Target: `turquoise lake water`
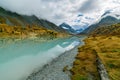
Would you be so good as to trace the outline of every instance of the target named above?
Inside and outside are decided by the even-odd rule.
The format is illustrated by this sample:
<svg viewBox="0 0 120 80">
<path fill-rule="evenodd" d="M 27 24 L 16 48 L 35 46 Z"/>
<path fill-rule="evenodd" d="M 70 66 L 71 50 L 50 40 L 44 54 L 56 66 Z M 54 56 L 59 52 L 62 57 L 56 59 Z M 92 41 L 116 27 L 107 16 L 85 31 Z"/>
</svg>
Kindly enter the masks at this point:
<svg viewBox="0 0 120 80">
<path fill-rule="evenodd" d="M 30 74 L 36 70 L 40 69 L 41 67 L 54 59 L 66 51 L 67 51 L 73 48 L 79 44 L 81 43 L 80 40 L 81 39 L 76 37 L 72 37 L 70 38 L 65 38 L 53 40 L 42 42 L 38 40 L 25 40 L 9 39 L 0 39 L 0 80 L 25 80 Z"/>
</svg>

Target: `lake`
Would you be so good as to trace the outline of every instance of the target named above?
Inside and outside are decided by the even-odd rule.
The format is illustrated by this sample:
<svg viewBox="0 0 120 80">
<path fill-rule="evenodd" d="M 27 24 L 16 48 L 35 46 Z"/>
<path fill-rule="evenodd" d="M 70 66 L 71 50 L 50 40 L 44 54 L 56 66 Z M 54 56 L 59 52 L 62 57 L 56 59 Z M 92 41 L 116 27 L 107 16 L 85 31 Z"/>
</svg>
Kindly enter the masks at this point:
<svg viewBox="0 0 120 80">
<path fill-rule="evenodd" d="M 25 80 L 32 72 L 36 71 L 41 68 L 46 64 L 50 62 L 54 59 L 61 55 L 62 54 L 66 51 L 68 51 L 72 49 L 76 46 L 83 43 L 79 40 L 83 38 L 74 37 L 70 37 L 68 38 L 64 38 L 51 40 L 43 42 L 42 42 L 39 40 L 34 40 L 26 39 L 22 40 L 16 39 L 0 39 L 0 80 Z"/>
</svg>

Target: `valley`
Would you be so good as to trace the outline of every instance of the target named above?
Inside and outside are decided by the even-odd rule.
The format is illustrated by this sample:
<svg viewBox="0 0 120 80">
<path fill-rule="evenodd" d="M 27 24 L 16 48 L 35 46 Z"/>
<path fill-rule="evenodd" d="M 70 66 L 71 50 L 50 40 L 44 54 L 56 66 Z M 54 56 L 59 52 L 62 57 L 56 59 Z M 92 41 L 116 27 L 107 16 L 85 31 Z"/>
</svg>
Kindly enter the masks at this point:
<svg viewBox="0 0 120 80">
<path fill-rule="evenodd" d="M 120 80 L 120 0 L 1 0 L 0 5 L 0 80 Z"/>
</svg>

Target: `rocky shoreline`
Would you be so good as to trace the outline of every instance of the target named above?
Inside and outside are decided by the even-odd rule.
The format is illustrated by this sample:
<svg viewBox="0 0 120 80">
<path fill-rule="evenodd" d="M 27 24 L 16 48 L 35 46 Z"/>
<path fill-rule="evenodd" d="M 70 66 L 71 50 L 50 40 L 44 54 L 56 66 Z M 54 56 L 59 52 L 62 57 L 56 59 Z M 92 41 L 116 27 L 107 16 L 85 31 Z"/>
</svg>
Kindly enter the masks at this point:
<svg viewBox="0 0 120 80">
<path fill-rule="evenodd" d="M 72 67 L 73 66 L 73 62 L 75 59 L 76 54 L 77 56 L 78 50 L 78 46 L 77 46 L 69 51 L 67 51 L 55 59 L 51 62 L 47 64 L 44 66 L 43 67 L 43 68 L 38 71 L 31 74 L 26 80 L 70 80 L 70 75 L 71 75 L 69 71 Z M 82 43 L 81 42 L 79 46 L 84 44 Z"/>
</svg>

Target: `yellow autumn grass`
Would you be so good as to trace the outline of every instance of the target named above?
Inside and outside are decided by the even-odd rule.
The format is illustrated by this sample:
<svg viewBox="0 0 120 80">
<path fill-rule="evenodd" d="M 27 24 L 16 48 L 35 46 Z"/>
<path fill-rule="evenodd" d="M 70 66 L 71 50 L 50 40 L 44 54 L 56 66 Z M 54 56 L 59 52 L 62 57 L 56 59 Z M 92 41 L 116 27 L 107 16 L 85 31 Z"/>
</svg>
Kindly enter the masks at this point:
<svg viewBox="0 0 120 80">
<path fill-rule="evenodd" d="M 78 48 L 78 52 L 79 52 L 76 57 L 76 60 L 74 61 L 73 68 L 72 67 L 71 71 L 73 74 L 72 78 L 70 79 L 74 80 L 87 80 L 88 77 L 89 79 L 89 73 L 94 74 L 98 74 L 97 71 L 96 62 L 95 64 L 96 56 L 97 55 L 98 55 L 102 62 L 105 66 L 105 68 L 106 68 L 110 78 L 110 80 L 120 80 L 119 77 L 120 79 L 120 37 L 116 36 L 99 36 L 95 37 L 90 37 L 84 40 L 85 41 L 85 45 L 81 47 Z M 95 79 L 99 80 L 99 76 L 98 75 L 94 75 L 94 77 L 98 77 Z M 85 78 L 87 79 L 80 79 L 80 76 L 84 77 Z M 77 79 L 76 78 L 77 76 Z"/>
<path fill-rule="evenodd" d="M 30 26 L 31 25 L 26 25 L 26 27 L 18 26 L 10 26 L 6 24 L 0 24 L 0 37 L 15 37 L 19 38 L 20 37 L 25 37 L 23 38 L 28 37 L 49 37 L 47 36 L 54 38 L 59 37 L 63 37 L 68 36 L 68 34 L 56 32 L 56 31 L 46 29 L 41 26 L 34 25 Z"/>
</svg>

